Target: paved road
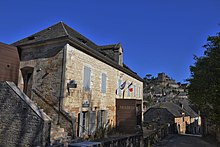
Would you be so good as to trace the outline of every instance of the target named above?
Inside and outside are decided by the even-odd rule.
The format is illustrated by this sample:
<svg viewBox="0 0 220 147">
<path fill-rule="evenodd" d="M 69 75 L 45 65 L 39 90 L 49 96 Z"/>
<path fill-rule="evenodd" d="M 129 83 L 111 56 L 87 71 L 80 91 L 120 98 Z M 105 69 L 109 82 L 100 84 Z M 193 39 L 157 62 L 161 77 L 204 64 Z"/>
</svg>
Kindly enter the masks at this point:
<svg viewBox="0 0 220 147">
<path fill-rule="evenodd" d="M 157 146 L 170 147 L 218 147 L 218 146 L 205 141 L 200 137 L 193 136 L 183 135 L 176 135 L 172 137 L 167 140 L 166 143 L 161 143 L 163 144 Z"/>
</svg>

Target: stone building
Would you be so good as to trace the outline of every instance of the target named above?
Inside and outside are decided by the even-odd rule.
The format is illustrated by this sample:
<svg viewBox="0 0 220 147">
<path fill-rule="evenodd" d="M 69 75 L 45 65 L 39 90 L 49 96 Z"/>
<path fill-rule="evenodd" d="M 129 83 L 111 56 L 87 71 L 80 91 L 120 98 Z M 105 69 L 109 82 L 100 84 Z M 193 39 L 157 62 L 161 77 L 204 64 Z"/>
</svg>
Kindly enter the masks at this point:
<svg viewBox="0 0 220 147">
<path fill-rule="evenodd" d="M 60 22 L 35 34 L 16 42 L 12 44 L 17 47 L 20 55 L 20 66 L 18 84 L 19 88 L 21 89 L 52 119 L 52 131 L 56 132 L 60 128 L 64 128 L 65 132 L 68 132 L 68 136 L 76 135 L 81 137 L 85 135 L 93 135 L 98 127 L 116 126 L 116 103 L 117 99 L 128 99 L 141 100 L 142 102 L 143 86 L 142 79 L 134 72 L 123 63 L 123 49 L 121 44 L 116 44 L 103 46 L 99 46 L 94 43 L 62 22 Z M 121 85 L 125 82 L 125 88 L 121 91 Z M 131 86 L 133 90 L 128 90 Z"/>
<path fill-rule="evenodd" d="M 0 74 L 0 81 L 11 81 L 15 83 L 16 84 L 18 83 L 18 79 L 19 61 L 19 56 L 17 50 L 17 48 L 13 46 L 5 44 L 0 42 Z"/>
<path fill-rule="evenodd" d="M 191 118 L 189 113 L 187 111 L 175 104 L 170 102 L 162 102 L 164 103 L 159 103 L 150 107 L 144 114 L 144 122 L 149 123 L 156 123 L 160 125 L 168 125 L 170 130 L 170 133 L 174 133 L 177 132 L 180 134 L 184 134 L 190 131 L 190 127 L 193 122 L 191 122 Z"/>
</svg>

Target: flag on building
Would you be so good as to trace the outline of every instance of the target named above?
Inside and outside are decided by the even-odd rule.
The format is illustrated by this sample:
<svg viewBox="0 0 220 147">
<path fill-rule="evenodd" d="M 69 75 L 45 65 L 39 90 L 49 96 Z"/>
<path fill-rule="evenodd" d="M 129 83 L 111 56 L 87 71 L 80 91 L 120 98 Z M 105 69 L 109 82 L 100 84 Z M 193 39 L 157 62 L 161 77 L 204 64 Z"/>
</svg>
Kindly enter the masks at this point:
<svg viewBox="0 0 220 147">
<path fill-rule="evenodd" d="M 115 94 L 117 95 L 121 93 L 122 92 L 120 91 L 124 89 L 126 85 L 126 81 L 125 80 L 122 84 L 118 83 L 120 84 L 118 88 L 116 89 Z"/>
<path fill-rule="evenodd" d="M 129 91 L 132 92 L 133 90 L 133 86 L 132 88 L 133 83 L 130 83 L 128 86 Z"/>
<path fill-rule="evenodd" d="M 127 81 L 123 82 L 120 86 L 120 89 L 123 90 L 125 88 L 126 82 Z"/>
</svg>

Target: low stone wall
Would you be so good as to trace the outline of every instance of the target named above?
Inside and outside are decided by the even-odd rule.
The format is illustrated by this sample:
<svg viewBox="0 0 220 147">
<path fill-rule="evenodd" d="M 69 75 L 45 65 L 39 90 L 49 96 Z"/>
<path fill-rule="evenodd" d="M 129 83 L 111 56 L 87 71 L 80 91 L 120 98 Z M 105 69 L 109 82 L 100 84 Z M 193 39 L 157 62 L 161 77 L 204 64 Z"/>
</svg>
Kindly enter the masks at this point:
<svg viewBox="0 0 220 147">
<path fill-rule="evenodd" d="M 50 143 L 50 128 L 51 122 L 49 117 L 42 111 L 22 92 L 18 89 L 14 83 L 8 82 L 0 82 L 0 146 L 3 147 L 35 147 L 40 146 L 38 147 L 48 146 Z"/>
<path fill-rule="evenodd" d="M 159 128 L 146 134 L 139 134 L 127 135 L 119 137 L 109 137 L 105 139 L 92 141 L 90 142 L 87 141 L 79 143 L 75 143 L 69 144 L 69 146 L 67 147 L 79 147 L 85 145 L 92 147 L 126 147 L 147 147 L 157 143 L 158 142 L 167 136 L 168 132 L 168 128 L 166 127 L 162 127 L 160 128 Z"/>
</svg>

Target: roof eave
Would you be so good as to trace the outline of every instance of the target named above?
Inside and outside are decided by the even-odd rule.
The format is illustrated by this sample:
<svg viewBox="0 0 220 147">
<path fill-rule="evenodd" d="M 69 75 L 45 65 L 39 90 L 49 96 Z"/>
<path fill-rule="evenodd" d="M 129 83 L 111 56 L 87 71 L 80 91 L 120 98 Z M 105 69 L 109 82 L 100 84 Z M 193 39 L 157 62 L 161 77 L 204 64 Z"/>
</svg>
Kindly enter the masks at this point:
<svg viewBox="0 0 220 147">
<path fill-rule="evenodd" d="M 64 36 L 63 36 L 55 38 L 45 40 L 33 42 L 31 43 L 17 44 L 16 43 L 10 44 L 13 46 L 20 47 L 33 45 L 47 43 L 45 42 L 60 40 L 61 38 L 61 42 L 62 41 L 68 38 L 68 35 Z"/>
<path fill-rule="evenodd" d="M 85 44 L 76 39 L 71 37 L 72 36 L 66 35 L 67 36 L 63 36 L 55 38 L 39 41 L 34 42 L 30 43 L 18 44 L 17 45 L 14 43 L 10 45 L 15 46 L 21 48 L 25 46 L 35 45 L 37 44 L 41 44 L 52 41 L 67 41 L 67 43 L 69 43 L 74 46 L 75 46 L 79 47 L 77 48 L 88 54 L 104 62 L 105 63 L 110 65 L 123 72 L 140 81 L 143 82 L 143 79 L 141 78 L 136 74 L 135 74 L 119 65 L 110 59 L 99 52 L 92 48 L 91 48 Z"/>
<path fill-rule="evenodd" d="M 68 37 L 68 40 L 71 45 L 79 47 L 77 48 L 90 55 L 91 55 L 96 58 L 111 66 L 112 66 L 121 71 L 124 72 L 129 75 L 142 82 L 143 82 L 143 79 L 141 78 L 137 75 L 124 68 L 113 61 L 107 57 L 97 51 L 96 50 L 89 47 L 83 43 L 79 42 L 77 39 L 70 37 Z"/>
</svg>

